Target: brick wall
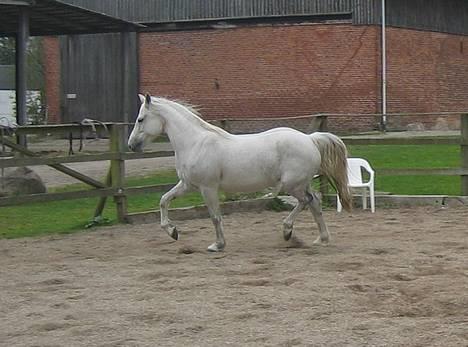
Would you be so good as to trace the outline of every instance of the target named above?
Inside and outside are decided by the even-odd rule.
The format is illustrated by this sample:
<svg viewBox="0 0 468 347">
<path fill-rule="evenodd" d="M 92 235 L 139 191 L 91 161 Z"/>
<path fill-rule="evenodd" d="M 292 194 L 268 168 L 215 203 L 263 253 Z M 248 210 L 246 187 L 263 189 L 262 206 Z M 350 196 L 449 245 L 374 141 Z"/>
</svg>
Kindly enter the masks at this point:
<svg viewBox="0 0 468 347">
<path fill-rule="evenodd" d="M 154 33 L 144 33 L 140 35 L 140 90 L 157 95 L 179 98 L 200 106 L 202 115 L 208 119 L 225 118 L 298 116 L 323 112 L 344 113 L 374 113 L 378 110 L 379 79 L 378 75 L 379 37 L 377 28 L 369 26 L 345 25 L 314 25 L 263 27 L 244 27 L 220 30 Z M 356 129 L 374 127 L 375 118 L 363 117 L 358 122 L 341 119 L 338 125 Z"/>
<path fill-rule="evenodd" d="M 468 110 L 468 36 L 454 35 L 405 29 L 388 28 L 387 35 L 387 53 L 388 69 L 387 76 L 388 82 L 387 86 L 388 94 L 387 107 L 389 113 L 408 112 L 433 112 L 464 111 Z M 458 117 L 446 117 L 428 116 L 416 118 L 393 117 L 389 120 L 391 125 L 396 128 L 401 128 L 402 124 L 418 122 L 423 124 L 426 128 L 430 128 L 445 120 L 450 128 L 457 127 Z"/>
<path fill-rule="evenodd" d="M 57 37 L 45 37 L 44 39 L 43 46 L 45 77 L 46 100 L 48 111 L 48 123 L 60 123 L 61 118 L 60 117 L 60 59 L 59 42 Z"/>
<path fill-rule="evenodd" d="M 318 113 L 378 113 L 381 109 L 381 87 L 380 26 L 355 26 L 348 24 L 315 24 L 317 25 L 240 27 L 228 29 L 149 33 L 141 33 L 139 40 L 140 70 L 140 91 L 180 99 L 199 106 L 205 119 L 297 116 Z M 388 112 L 435 112 L 468 110 L 468 37 L 441 33 L 393 28 L 387 28 L 388 53 Z M 50 120 L 59 120 L 59 58 L 57 38 L 45 38 L 47 89 Z M 367 130 L 375 128 L 380 120 L 375 117 L 335 117 L 329 120 L 330 130 Z M 402 118 L 390 117 L 389 122 L 390 128 L 404 128 L 409 123 L 422 122 L 429 128 L 436 125 L 438 117 Z M 241 131 L 265 129 L 272 125 L 259 122 L 238 123 Z M 308 121 L 280 123 L 306 129 Z M 448 118 L 449 127 L 457 127 L 457 118 Z"/>
</svg>

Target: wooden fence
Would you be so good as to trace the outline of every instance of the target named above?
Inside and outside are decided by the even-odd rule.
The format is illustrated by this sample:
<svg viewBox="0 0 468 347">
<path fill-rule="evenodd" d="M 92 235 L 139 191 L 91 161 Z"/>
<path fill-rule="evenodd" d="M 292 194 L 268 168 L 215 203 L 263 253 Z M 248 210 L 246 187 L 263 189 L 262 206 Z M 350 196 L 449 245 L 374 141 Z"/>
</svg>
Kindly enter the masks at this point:
<svg viewBox="0 0 468 347">
<path fill-rule="evenodd" d="M 38 126 L 26 126 L 20 127 L 15 131 L 18 136 L 36 134 L 42 135 L 51 134 L 65 134 L 73 138 L 77 138 L 84 132 L 91 131 L 93 126 L 101 133 L 108 129 L 110 142 L 109 152 L 94 154 L 83 154 L 68 156 L 44 157 L 23 147 L 5 138 L 1 140 L 4 145 L 21 154 L 21 157 L 0 160 L 0 168 L 42 165 L 47 165 L 90 186 L 93 189 L 81 190 L 77 191 L 23 195 L 0 198 L 0 206 L 18 205 L 27 203 L 66 200 L 95 197 L 101 198 L 94 213 L 95 220 L 100 217 L 108 197 L 113 197 L 116 204 L 118 218 L 119 222 L 125 222 L 127 214 L 127 196 L 150 192 L 164 192 L 170 189 L 173 185 L 156 185 L 137 187 L 125 187 L 125 160 L 147 158 L 165 157 L 174 155 L 173 151 L 162 151 L 138 153 L 131 153 L 127 151 L 126 138 L 128 124 L 120 123 L 104 123 L 106 124 L 86 125 L 73 124 Z M 68 167 L 62 164 L 83 162 L 102 161 L 110 161 L 109 171 L 103 183 Z"/>
<path fill-rule="evenodd" d="M 125 183 L 125 160 L 135 159 L 165 157 L 174 155 L 173 151 L 160 151 L 137 153 L 127 152 L 126 137 L 128 124 L 122 123 L 107 123 L 94 125 L 99 133 L 108 130 L 110 141 L 109 152 L 94 154 L 81 154 L 70 156 L 45 157 L 36 152 L 31 151 L 4 137 L 0 139 L 3 145 L 22 155 L 11 158 L 0 159 L 0 168 L 42 165 L 47 165 L 89 185 L 92 189 L 69 192 L 61 192 L 4 197 L 0 197 L 0 207 L 30 203 L 97 197 L 100 198 L 93 217 L 97 220 L 101 215 L 108 197 L 113 197 L 116 206 L 118 222 L 127 222 L 127 197 L 131 195 L 153 192 L 164 192 L 169 190 L 174 184 L 127 187 Z M 420 137 L 410 138 L 351 138 L 344 138 L 346 145 L 405 145 L 442 144 L 461 145 L 461 164 L 459 168 L 417 169 L 413 168 L 401 169 L 377 169 L 377 175 L 448 175 L 461 177 L 461 195 L 468 196 L 468 114 L 461 114 L 461 136 L 454 138 Z M 29 126 L 18 127 L 16 135 L 47 134 L 66 134 L 72 137 L 77 137 L 85 131 L 92 131 L 92 125 L 65 124 L 65 125 Z M 89 162 L 93 161 L 110 161 L 109 171 L 104 182 L 85 175 L 64 165 L 68 163 Z M 313 126 L 318 130 L 326 130 L 327 115 L 311 116 Z M 230 123 L 238 120 L 223 120 L 223 125 L 228 127 Z"/>
</svg>

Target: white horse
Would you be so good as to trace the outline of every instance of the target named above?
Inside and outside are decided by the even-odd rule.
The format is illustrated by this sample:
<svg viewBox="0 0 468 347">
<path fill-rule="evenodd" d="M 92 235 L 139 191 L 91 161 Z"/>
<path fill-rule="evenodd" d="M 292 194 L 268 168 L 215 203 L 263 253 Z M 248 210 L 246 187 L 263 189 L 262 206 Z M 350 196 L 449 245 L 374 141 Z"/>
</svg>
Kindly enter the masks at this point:
<svg viewBox="0 0 468 347">
<path fill-rule="evenodd" d="M 335 135 L 328 133 L 315 133 L 308 135 L 290 128 L 278 128 L 255 134 L 235 135 L 202 120 L 191 107 L 163 98 L 139 95 L 142 105 L 128 143 L 129 149 L 140 152 L 145 144 L 164 132 L 167 134 L 175 152 L 176 168 L 179 181 L 170 191 L 163 195 L 160 201 L 161 226 L 173 239 L 178 240 L 178 230 L 168 217 L 169 201 L 197 188 L 201 193 L 207 206 L 216 231 L 216 242 L 208 247 L 209 251 L 222 251 L 225 246 L 222 219 L 219 203 L 218 190 L 226 192 L 255 192 L 274 186 L 276 194 L 282 191 L 294 196 L 299 202 L 283 222 L 283 234 L 285 241 L 290 239 L 296 217 L 306 206 L 310 206 L 319 230 L 319 236 L 315 242 L 328 243 L 329 234 L 322 216 L 320 199 L 310 188 L 311 179 L 317 174 L 325 175 L 336 186 L 344 209 L 351 210 L 351 195 L 348 187 L 347 174 L 347 151 L 343 142 Z"/>
</svg>

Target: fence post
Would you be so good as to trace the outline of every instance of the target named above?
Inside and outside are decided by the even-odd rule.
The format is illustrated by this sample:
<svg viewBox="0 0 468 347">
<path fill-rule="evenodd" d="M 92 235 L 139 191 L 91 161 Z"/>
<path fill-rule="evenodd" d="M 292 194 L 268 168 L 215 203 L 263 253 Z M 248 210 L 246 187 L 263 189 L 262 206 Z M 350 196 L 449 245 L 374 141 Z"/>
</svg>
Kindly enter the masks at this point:
<svg viewBox="0 0 468 347">
<path fill-rule="evenodd" d="M 463 114 L 459 117 L 461 117 L 461 144 L 460 142 L 461 150 L 461 169 L 468 169 L 468 114 Z M 461 194 L 464 196 L 468 196 L 468 175 L 461 175 Z"/>
<path fill-rule="evenodd" d="M 113 188 L 117 189 L 117 194 L 113 197 L 116 204 L 117 218 L 120 223 L 126 222 L 127 210 L 127 199 L 124 191 L 125 175 L 125 161 L 120 158 L 111 160 L 111 183 Z M 111 126 L 110 137 L 110 152 L 121 154 L 125 152 L 126 145 L 125 132 L 126 124 L 114 124 Z"/>
</svg>

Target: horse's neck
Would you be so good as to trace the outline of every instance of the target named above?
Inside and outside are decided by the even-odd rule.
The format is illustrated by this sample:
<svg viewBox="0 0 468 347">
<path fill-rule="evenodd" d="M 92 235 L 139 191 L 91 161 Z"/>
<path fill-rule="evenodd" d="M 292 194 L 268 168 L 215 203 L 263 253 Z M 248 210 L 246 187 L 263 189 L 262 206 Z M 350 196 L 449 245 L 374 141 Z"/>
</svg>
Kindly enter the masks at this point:
<svg viewBox="0 0 468 347">
<path fill-rule="evenodd" d="M 190 119 L 191 115 L 185 115 L 180 112 L 174 112 L 170 111 L 165 113 L 166 126 L 165 130 L 173 148 L 176 152 L 181 153 L 195 147 L 197 143 L 201 140 L 206 132 L 196 121 Z"/>
</svg>

